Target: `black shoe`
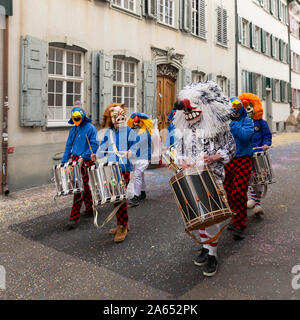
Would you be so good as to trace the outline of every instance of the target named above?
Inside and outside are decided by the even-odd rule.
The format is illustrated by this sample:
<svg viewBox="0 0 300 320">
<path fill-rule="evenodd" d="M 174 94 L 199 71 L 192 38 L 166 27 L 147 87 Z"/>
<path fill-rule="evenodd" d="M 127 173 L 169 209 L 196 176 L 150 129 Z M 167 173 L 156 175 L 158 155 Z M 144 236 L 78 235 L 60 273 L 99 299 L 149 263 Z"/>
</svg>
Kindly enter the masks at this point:
<svg viewBox="0 0 300 320">
<path fill-rule="evenodd" d="M 217 268 L 218 264 L 217 260 L 215 256 L 208 255 L 207 259 L 207 263 L 205 265 L 203 269 L 203 275 L 208 277 L 213 276 L 217 273 Z"/>
<path fill-rule="evenodd" d="M 233 236 L 235 240 L 241 240 L 245 238 L 244 230 L 235 228 L 233 230 Z"/>
<path fill-rule="evenodd" d="M 146 192 L 145 191 L 141 191 L 141 193 L 139 197 L 140 202 L 141 200 L 145 200 L 146 198 Z"/>
<path fill-rule="evenodd" d="M 202 250 L 199 256 L 194 260 L 194 264 L 198 266 L 202 266 L 207 263 L 208 254 L 209 250 L 205 248 L 202 248 Z"/>
<path fill-rule="evenodd" d="M 78 227 L 78 222 L 74 220 L 70 220 L 67 224 L 67 229 L 70 230 L 74 229 Z"/>
<path fill-rule="evenodd" d="M 235 223 L 230 224 L 227 228 L 227 230 L 232 231 L 235 229 Z"/>
<path fill-rule="evenodd" d="M 129 202 L 132 206 L 136 206 L 139 205 L 139 197 L 135 195 L 134 196 L 133 198 L 129 200 Z"/>
</svg>

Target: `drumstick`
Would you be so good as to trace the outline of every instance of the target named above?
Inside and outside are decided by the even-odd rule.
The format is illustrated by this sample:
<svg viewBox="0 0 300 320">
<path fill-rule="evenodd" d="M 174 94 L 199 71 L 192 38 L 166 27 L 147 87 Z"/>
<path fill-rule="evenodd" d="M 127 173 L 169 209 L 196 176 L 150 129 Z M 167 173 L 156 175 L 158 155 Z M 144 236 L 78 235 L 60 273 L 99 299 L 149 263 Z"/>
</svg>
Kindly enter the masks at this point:
<svg viewBox="0 0 300 320">
<path fill-rule="evenodd" d="M 87 134 L 86 133 L 86 138 L 91 152 L 92 155 L 93 153 L 93 151 L 90 144 Z"/>
<path fill-rule="evenodd" d="M 262 149 L 262 147 L 254 147 L 253 150 L 260 149 Z M 272 148 L 272 146 L 267 146 L 270 148 Z"/>
</svg>

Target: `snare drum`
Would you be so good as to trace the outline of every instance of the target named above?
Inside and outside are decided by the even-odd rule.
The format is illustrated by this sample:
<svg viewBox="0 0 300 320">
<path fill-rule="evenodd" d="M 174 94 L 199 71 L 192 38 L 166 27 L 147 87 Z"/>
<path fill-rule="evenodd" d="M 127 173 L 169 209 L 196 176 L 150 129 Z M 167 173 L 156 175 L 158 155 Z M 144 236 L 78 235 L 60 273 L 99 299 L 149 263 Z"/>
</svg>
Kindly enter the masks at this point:
<svg viewBox="0 0 300 320">
<path fill-rule="evenodd" d="M 121 172 L 120 167 L 118 162 L 114 162 L 102 163 L 96 162 L 96 164 L 88 168 L 89 179 L 89 183 L 92 194 L 93 200 L 95 205 L 98 205 L 120 201 L 127 199 L 126 187 Z"/>
<path fill-rule="evenodd" d="M 196 167 L 186 169 L 181 171 L 170 179 L 170 184 L 176 200 L 184 222 L 186 231 L 191 231 L 210 226 L 221 222 L 233 217 L 234 215 L 230 209 L 227 201 L 226 194 L 222 186 L 216 183 L 215 175 L 206 165 L 202 171 Z"/>
<path fill-rule="evenodd" d="M 263 184 L 270 184 L 276 182 L 274 178 L 274 176 L 273 172 L 269 155 L 267 151 L 261 151 L 263 152 L 258 152 L 254 153 L 253 158 L 253 170 L 250 177 L 249 184 L 252 186 Z"/>
<path fill-rule="evenodd" d="M 61 196 L 70 194 L 79 193 L 84 190 L 83 186 L 83 182 L 81 173 L 81 169 L 77 161 L 73 166 L 73 162 L 68 162 L 66 163 L 62 163 L 53 166 L 54 178 L 56 186 L 57 196 Z"/>
</svg>

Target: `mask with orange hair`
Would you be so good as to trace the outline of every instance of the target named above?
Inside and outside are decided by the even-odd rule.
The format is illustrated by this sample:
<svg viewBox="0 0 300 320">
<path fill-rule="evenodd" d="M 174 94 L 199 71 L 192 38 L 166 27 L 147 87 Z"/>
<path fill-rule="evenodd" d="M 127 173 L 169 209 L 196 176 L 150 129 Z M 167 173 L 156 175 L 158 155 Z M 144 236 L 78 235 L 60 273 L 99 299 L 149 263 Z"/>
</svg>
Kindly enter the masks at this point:
<svg viewBox="0 0 300 320">
<path fill-rule="evenodd" d="M 243 103 L 244 107 L 247 112 L 247 116 L 252 119 L 255 120 L 259 120 L 263 118 L 263 112 L 264 112 L 261 100 L 260 99 L 257 95 L 250 93 L 242 93 L 239 97 L 239 98 Z"/>
</svg>

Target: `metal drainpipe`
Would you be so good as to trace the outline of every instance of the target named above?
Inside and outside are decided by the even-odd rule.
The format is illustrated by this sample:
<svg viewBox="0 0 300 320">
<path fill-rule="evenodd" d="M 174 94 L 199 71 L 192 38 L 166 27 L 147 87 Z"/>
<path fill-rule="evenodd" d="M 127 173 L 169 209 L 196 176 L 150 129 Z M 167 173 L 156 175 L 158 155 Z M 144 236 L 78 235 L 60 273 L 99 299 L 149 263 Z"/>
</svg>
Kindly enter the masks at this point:
<svg viewBox="0 0 300 320">
<path fill-rule="evenodd" d="M 9 41 L 9 18 L 10 17 L 6 16 L 6 28 L 4 29 L 3 50 L 3 108 L 3 118 L 2 123 L 3 127 L 2 132 L 2 164 L 1 168 L 2 172 L 2 178 L 1 193 L 7 195 L 9 194 L 7 183 L 8 151 L 8 93 L 8 78 L 9 48 L 8 49 Z"/>
</svg>

